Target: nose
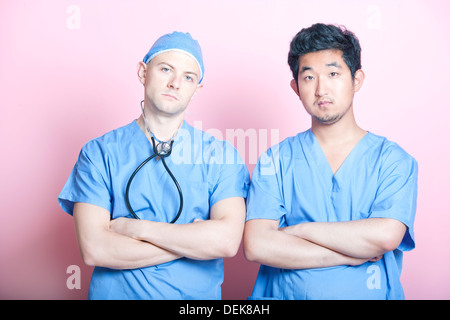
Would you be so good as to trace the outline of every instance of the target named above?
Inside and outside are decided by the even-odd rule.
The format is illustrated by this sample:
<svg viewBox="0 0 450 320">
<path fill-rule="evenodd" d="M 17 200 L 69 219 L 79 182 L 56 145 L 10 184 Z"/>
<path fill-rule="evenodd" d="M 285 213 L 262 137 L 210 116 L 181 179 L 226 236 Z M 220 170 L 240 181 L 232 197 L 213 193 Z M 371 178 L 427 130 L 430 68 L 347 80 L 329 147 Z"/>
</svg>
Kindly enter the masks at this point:
<svg viewBox="0 0 450 320">
<path fill-rule="evenodd" d="M 317 78 L 315 95 L 318 97 L 320 97 L 324 96 L 328 94 L 327 89 L 326 80 L 321 76 Z"/>
<path fill-rule="evenodd" d="M 181 78 L 180 76 L 174 74 L 170 79 L 167 86 L 169 87 L 167 88 L 178 90 L 180 88 Z"/>
</svg>

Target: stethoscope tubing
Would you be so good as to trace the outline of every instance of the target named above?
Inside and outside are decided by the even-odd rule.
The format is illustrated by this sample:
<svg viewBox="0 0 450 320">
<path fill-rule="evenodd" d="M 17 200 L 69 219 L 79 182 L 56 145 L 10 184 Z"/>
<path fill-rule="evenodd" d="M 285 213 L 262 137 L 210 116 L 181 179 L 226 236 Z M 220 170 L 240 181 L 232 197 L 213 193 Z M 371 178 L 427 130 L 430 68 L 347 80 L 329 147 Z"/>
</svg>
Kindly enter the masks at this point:
<svg viewBox="0 0 450 320">
<path fill-rule="evenodd" d="M 173 140 L 170 145 L 170 151 L 166 153 L 161 153 L 163 152 L 158 153 L 156 144 L 154 139 L 152 136 L 152 141 L 154 154 L 153 154 L 146 159 L 136 168 L 132 174 L 129 179 L 126 187 L 125 198 L 126 205 L 128 209 L 135 219 L 140 219 L 135 212 L 132 207 L 130 203 L 129 196 L 129 192 L 131 184 L 134 178 L 139 171 L 151 160 L 158 155 L 160 157 L 165 168 L 167 172 L 175 184 L 177 188 L 179 194 L 180 202 L 179 209 L 176 216 L 170 223 L 175 223 L 180 216 L 183 208 L 183 197 L 181 188 L 178 182 L 166 163 L 165 158 L 170 155 L 173 143 Z"/>
</svg>

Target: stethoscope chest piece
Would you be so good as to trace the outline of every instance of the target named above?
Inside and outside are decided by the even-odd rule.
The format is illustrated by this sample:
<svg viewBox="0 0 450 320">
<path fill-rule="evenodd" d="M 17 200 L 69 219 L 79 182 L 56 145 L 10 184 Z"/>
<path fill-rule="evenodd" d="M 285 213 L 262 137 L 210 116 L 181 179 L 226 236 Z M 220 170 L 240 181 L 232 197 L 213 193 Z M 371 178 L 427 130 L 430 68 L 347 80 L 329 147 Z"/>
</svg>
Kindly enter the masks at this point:
<svg viewBox="0 0 450 320">
<path fill-rule="evenodd" d="M 155 145 L 154 143 L 154 152 L 160 157 L 165 157 L 170 155 L 171 154 L 173 141 L 169 142 L 161 142 Z M 152 139 L 153 141 L 153 136 Z"/>
</svg>

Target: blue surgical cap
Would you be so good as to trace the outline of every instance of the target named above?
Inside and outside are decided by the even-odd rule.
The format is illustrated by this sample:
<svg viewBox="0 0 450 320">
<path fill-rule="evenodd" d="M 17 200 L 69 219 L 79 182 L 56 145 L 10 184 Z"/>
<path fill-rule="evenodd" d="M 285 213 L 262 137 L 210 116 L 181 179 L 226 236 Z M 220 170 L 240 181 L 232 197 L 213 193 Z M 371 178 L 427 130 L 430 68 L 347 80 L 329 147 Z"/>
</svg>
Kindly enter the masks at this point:
<svg viewBox="0 0 450 320">
<path fill-rule="evenodd" d="M 203 78 L 204 72 L 204 68 L 201 48 L 198 41 L 194 40 L 189 33 L 184 33 L 175 31 L 175 32 L 161 36 L 154 44 L 146 55 L 143 60 L 144 63 L 147 63 L 151 60 L 156 56 L 162 53 L 170 51 L 176 51 L 185 53 L 192 57 L 197 63 L 201 72 L 200 79 L 199 83 L 201 83 Z"/>
</svg>

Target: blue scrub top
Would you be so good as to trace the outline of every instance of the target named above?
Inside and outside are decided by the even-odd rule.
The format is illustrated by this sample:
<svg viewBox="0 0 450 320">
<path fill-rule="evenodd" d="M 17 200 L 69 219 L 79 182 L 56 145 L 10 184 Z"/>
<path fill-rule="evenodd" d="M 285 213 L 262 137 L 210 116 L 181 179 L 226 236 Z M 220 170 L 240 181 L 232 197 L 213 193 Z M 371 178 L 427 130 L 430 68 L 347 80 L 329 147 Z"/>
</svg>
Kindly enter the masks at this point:
<svg viewBox="0 0 450 320">
<path fill-rule="evenodd" d="M 246 197 L 249 184 L 249 174 L 247 168 L 234 147 L 228 142 L 218 140 L 203 131 L 196 129 L 184 122 L 175 139 L 171 155 L 165 161 L 181 187 L 184 200 L 182 213 L 176 223 L 181 224 L 192 223 L 194 219 L 209 219 L 210 209 L 217 201 L 232 197 Z M 125 189 L 131 175 L 139 164 L 153 153 L 152 145 L 135 121 L 129 124 L 90 141 L 82 148 L 77 162 L 58 199 L 60 205 L 68 214 L 73 214 L 74 202 L 90 203 L 107 209 L 111 214 L 112 219 L 120 217 L 133 218 L 125 204 Z M 89 290 L 89 299 L 220 299 L 224 272 L 222 259 L 206 260 L 195 260 L 183 258 L 162 264 L 144 268 L 128 270 L 116 270 L 100 267 L 94 269 Z M 152 159 L 137 173 L 130 187 L 130 202 L 133 209 L 140 218 L 155 221 L 170 222 L 177 214 L 179 207 L 179 195 L 176 187 L 160 160 Z"/>
<path fill-rule="evenodd" d="M 328 161 L 312 131 L 308 130 L 293 137 L 288 138 L 270 149 L 260 157 L 254 170 L 247 200 L 247 220 L 256 219 L 265 219 L 280 220 L 280 227 L 288 226 L 306 222 L 329 222 L 346 221 L 370 218 L 390 218 L 399 220 L 408 227 L 403 240 L 396 250 L 386 253 L 380 261 L 374 263 L 368 262 L 358 266 L 339 266 L 327 268 L 296 270 L 274 268 L 261 265 L 251 299 L 405 299 L 400 280 L 403 252 L 415 248 L 413 226 L 416 209 L 418 165 L 416 161 L 396 144 L 371 133 L 366 134 L 355 147 L 334 175 Z"/>
</svg>

